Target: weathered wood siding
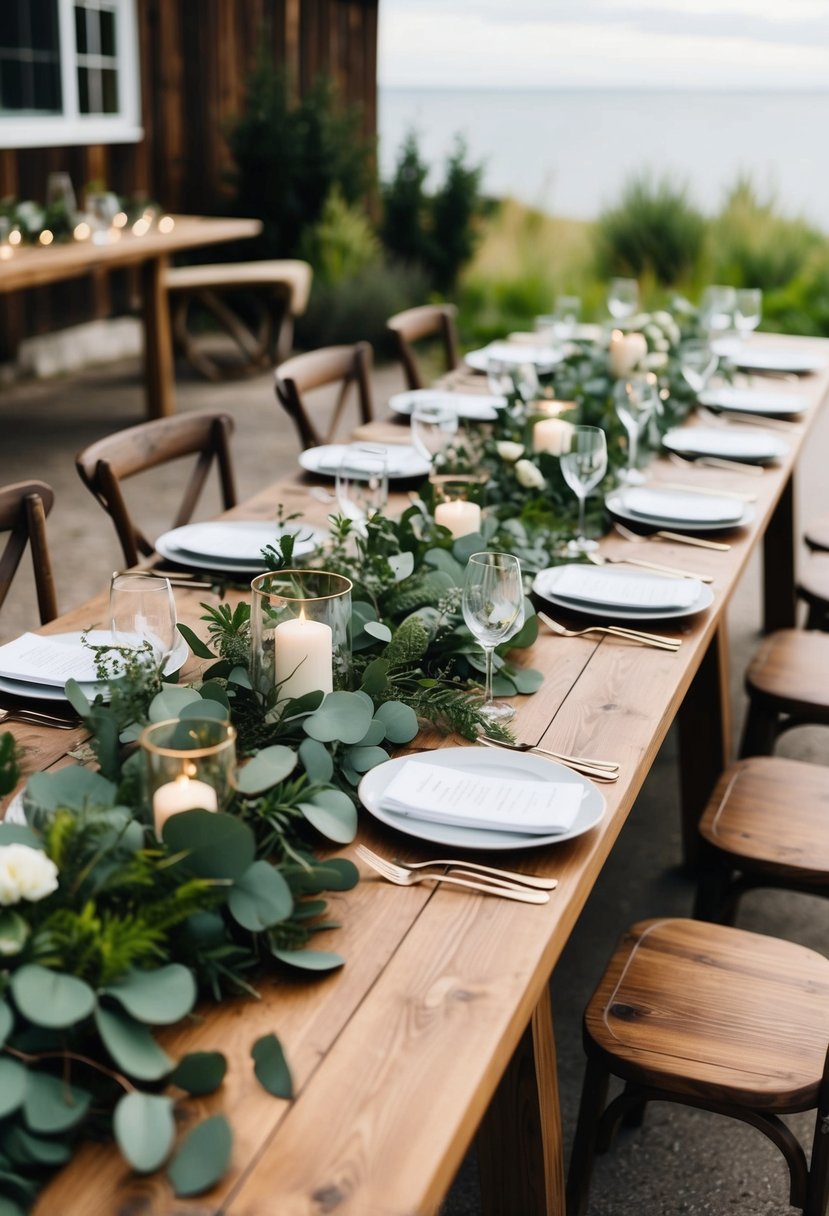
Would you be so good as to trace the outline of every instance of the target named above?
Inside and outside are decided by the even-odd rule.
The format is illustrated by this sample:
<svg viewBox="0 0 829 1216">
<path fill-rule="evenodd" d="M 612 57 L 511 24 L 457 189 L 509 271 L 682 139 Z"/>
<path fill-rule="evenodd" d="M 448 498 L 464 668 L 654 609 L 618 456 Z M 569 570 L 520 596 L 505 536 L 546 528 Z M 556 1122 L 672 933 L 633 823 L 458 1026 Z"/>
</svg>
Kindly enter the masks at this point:
<svg viewBox="0 0 829 1216">
<path fill-rule="evenodd" d="M 242 108 L 246 81 L 260 50 L 265 47 L 276 63 L 285 65 L 298 93 L 304 93 L 321 70 L 328 71 L 348 101 L 362 105 L 366 134 L 376 132 L 376 56 L 378 0 L 137 0 L 144 140 L 136 144 L 0 150 L 0 196 L 43 199 L 50 171 L 68 170 L 79 194 L 87 182 L 98 180 L 125 196 L 143 192 L 173 212 L 221 213 L 231 164 L 223 132 Z M 9 358 L 22 337 L 125 306 L 130 283 L 109 285 L 104 279 L 25 293 L 0 302 L 0 358 Z"/>
</svg>

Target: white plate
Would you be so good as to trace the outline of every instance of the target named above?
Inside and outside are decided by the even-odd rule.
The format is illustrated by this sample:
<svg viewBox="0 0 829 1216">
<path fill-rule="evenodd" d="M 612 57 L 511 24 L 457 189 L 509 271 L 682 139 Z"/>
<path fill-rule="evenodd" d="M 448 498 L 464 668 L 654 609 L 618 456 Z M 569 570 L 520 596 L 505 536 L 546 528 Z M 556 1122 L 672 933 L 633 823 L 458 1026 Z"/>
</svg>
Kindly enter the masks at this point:
<svg viewBox="0 0 829 1216">
<path fill-rule="evenodd" d="M 559 600 L 572 604 L 576 608 L 580 606 L 591 606 L 597 609 L 619 608 L 645 612 L 655 615 L 661 612 L 690 607 L 697 602 L 702 584 L 696 579 L 608 567 L 598 568 L 591 564 L 572 562 L 547 569 L 546 587 L 554 592 Z"/>
<path fill-rule="evenodd" d="M 663 446 L 671 451 L 692 457 L 706 456 L 748 463 L 765 463 L 785 455 L 788 451 L 788 444 L 777 434 L 747 427 L 728 429 L 724 427 L 699 427 L 677 428 L 666 433 L 662 440 Z"/>
<path fill-rule="evenodd" d="M 746 504 L 740 517 L 732 521 L 693 521 L 664 518 L 646 517 L 630 510 L 624 504 L 625 489 L 610 492 L 605 499 L 605 505 L 612 514 L 623 520 L 653 529 L 662 528 L 677 532 L 687 532 L 691 533 L 713 531 L 721 531 L 743 526 L 752 521 L 754 517 L 754 512 L 750 504 Z"/>
<path fill-rule="evenodd" d="M 471 746 L 435 750 L 390 760 L 371 769 L 362 779 L 358 791 L 361 802 L 375 818 L 409 836 L 454 848 L 496 851 L 522 849 L 563 842 L 590 830 L 601 821 L 605 808 L 605 799 L 596 786 L 585 777 L 564 766 L 536 755 Z M 553 781 L 581 786 L 585 793 L 574 824 L 569 831 L 546 836 L 496 831 L 428 822 L 382 810 L 379 803 L 386 788 L 403 764 L 419 761 L 442 766 L 465 772 L 518 781 Z"/>
<path fill-rule="evenodd" d="M 245 560 L 229 557 L 208 556 L 189 551 L 176 541 L 177 534 L 188 531 L 186 527 L 163 534 L 155 543 L 156 550 L 164 558 L 177 564 L 199 570 L 223 572 L 229 574 L 254 575 L 262 572 L 266 567 L 261 557 Z M 325 530 L 303 524 L 286 524 L 281 528 L 282 533 L 292 531 L 300 537 L 293 551 L 296 557 L 304 556 L 318 549 L 328 534 Z M 262 529 L 260 549 L 275 541 L 281 531 L 273 525 L 261 524 Z"/>
<path fill-rule="evenodd" d="M 718 388 L 706 390 L 700 394 L 698 400 L 700 404 L 712 409 L 766 416 L 785 416 L 801 414 L 808 407 L 808 403 L 802 396 L 789 392 L 779 392 L 762 389 L 747 389 L 730 386 L 723 386 Z"/>
<path fill-rule="evenodd" d="M 552 567 L 538 572 L 533 583 L 533 591 L 548 602 L 569 612 L 576 612 L 584 616 L 644 623 L 682 618 L 693 615 L 707 608 L 712 604 L 714 596 L 712 587 L 700 583 L 700 594 L 696 602 L 687 607 L 652 611 L 646 609 L 626 607 L 607 604 L 592 606 L 582 602 L 558 598 L 555 593 L 555 585 L 560 571 L 566 567 Z"/>
<path fill-rule="evenodd" d="M 788 347 L 772 345 L 764 345 L 759 341 L 751 340 L 745 343 L 728 337 L 711 343 L 713 352 L 734 362 L 738 367 L 746 369 L 789 372 L 797 374 L 806 374 L 823 369 L 826 365 L 826 359 L 821 355 L 809 351 Z"/>
<path fill-rule="evenodd" d="M 30 700 L 58 701 L 66 702 L 63 686 L 39 684 L 0 676 L 0 692 Z M 179 635 L 177 643 L 164 668 L 164 674 L 168 676 L 180 670 L 186 662 L 190 653 L 189 648 L 184 638 Z M 106 645 L 112 643 L 112 636 L 109 630 L 89 630 L 86 636 L 93 645 Z M 80 688 L 91 701 L 99 692 L 106 693 L 107 684 L 89 683 L 81 683 Z M 50 636 L 55 640 L 65 640 L 67 644 L 81 644 L 82 631 Z"/>
<path fill-rule="evenodd" d="M 479 421 L 492 421 L 496 419 L 498 410 L 504 408 L 507 403 L 505 398 L 499 396 L 471 394 L 423 389 L 394 394 L 388 403 L 392 411 L 409 417 L 415 406 L 421 404 L 432 406 L 442 404 L 452 408 L 458 418 Z"/>
<path fill-rule="evenodd" d="M 465 356 L 466 365 L 476 371 L 486 373 L 489 359 L 498 359 L 517 366 L 524 364 L 532 364 L 540 370 L 550 370 L 564 358 L 564 352 L 560 349 L 547 346 L 532 346 L 519 343 L 494 342 L 484 348 L 469 352 Z"/>
<path fill-rule="evenodd" d="M 415 448 L 409 445 L 397 444 L 386 445 L 370 444 L 371 449 L 385 454 L 389 479 L 407 479 L 427 476 L 431 470 L 431 464 L 417 452 Z M 299 455 L 299 462 L 302 468 L 313 473 L 332 477 L 336 474 L 348 445 L 330 444 L 306 449 Z"/>
<path fill-rule="evenodd" d="M 300 556 L 313 552 L 318 542 L 313 529 L 294 522 L 280 526 L 273 521 L 221 520 L 185 525 L 164 534 L 165 542 L 192 556 L 220 559 L 247 564 L 261 562 L 261 551 L 267 544 L 273 544 L 281 535 L 292 534 L 297 538 L 294 548 L 295 555 Z"/>
</svg>

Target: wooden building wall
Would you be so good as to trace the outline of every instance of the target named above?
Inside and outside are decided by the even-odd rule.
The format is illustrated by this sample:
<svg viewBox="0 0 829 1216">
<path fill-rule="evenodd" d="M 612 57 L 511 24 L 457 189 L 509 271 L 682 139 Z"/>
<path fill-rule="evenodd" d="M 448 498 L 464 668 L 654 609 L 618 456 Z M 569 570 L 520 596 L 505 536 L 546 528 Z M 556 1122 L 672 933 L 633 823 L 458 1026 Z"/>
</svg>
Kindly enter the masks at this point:
<svg viewBox="0 0 829 1216">
<path fill-rule="evenodd" d="M 50 171 L 68 170 L 78 194 L 87 183 L 98 180 L 121 195 L 144 193 L 172 212 L 221 214 L 228 191 L 226 176 L 231 164 L 223 132 L 243 106 L 246 81 L 261 48 L 287 69 L 297 93 L 304 93 L 322 69 L 329 73 L 348 102 L 361 104 L 366 134 L 376 134 L 376 59 L 378 0 L 137 0 L 144 140 L 135 144 L 0 150 L 0 195 L 43 200 Z M 124 307 L 130 283 L 79 281 L 0 300 L 0 360 L 12 357 L 20 338 Z"/>
</svg>

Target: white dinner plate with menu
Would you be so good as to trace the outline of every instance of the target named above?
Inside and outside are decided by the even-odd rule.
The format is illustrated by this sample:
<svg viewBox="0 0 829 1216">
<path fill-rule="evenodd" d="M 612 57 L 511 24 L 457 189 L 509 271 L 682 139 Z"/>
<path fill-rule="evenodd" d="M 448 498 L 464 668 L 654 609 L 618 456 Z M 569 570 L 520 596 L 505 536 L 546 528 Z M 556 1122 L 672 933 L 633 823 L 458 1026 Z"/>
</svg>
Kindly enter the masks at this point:
<svg viewBox="0 0 829 1216">
<path fill-rule="evenodd" d="M 426 477 L 432 469 L 430 464 L 412 445 L 396 444 L 383 445 L 369 444 L 364 446 L 385 456 L 387 476 L 390 480 Z M 300 466 L 308 472 L 331 477 L 335 476 L 341 464 L 348 445 L 328 444 L 306 449 L 300 453 L 299 460 Z"/>
<path fill-rule="evenodd" d="M 699 404 L 710 409 L 770 417 L 787 417 L 798 415 L 809 407 L 809 402 L 800 394 L 791 392 L 738 387 L 731 385 L 724 385 L 719 387 L 705 390 L 698 397 Z"/>
<path fill-rule="evenodd" d="M 644 527 L 666 529 L 676 532 L 686 532 L 691 533 L 726 530 L 746 525 L 754 519 L 754 512 L 750 504 L 745 504 L 738 517 L 727 521 L 719 520 L 680 520 L 674 517 L 646 516 L 630 509 L 626 504 L 626 489 L 610 492 L 604 500 L 609 512 L 620 519 Z"/>
<path fill-rule="evenodd" d="M 390 760 L 371 769 L 361 780 L 358 795 L 364 807 L 379 821 L 412 837 L 452 848 L 493 851 L 523 849 L 558 843 L 580 835 L 596 826 L 604 815 L 605 800 L 598 788 L 587 778 L 560 764 L 536 755 L 471 746 L 433 750 Z M 483 775 L 519 782 L 554 782 L 578 785 L 583 789 L 582 801 L 570 831 L 544 836 L 522 832 L 505 832 L 426 821 L 384 810 L 379 804 L 386 789 L 403 764 L 423 762 L 477 775 Z"/>
<path fill-rule="evenodd" d="M 639 606 L 633 607 L 620 604 L 589 602 L 557 595 L 557 586 L 564 578 L 567 565 L 540 570 L 533 582 L 533 592 L 548 603 L 563 610 L 596 619 L 645 623 L 678 619 L 689 617 L 711 606 L 714 596 L 711 586 L 700 583 L 697 597 L 692 603 L 680 607 L 652 609 Z M 653 576 L 637 575 L 632 572 L 624 575 L 626 581 L 638 577 L 644 579 Z"/>
<path fill-rule="evenodd" d="M 780 435 L 759 428 L 714 426 L 710 427 L 695 426 L 672 429 L 663 436 L 662 444 L 668 450 L 687 457 L 711 457 L 745 463 L 763 464 L 786 455 L 789 449 L 788 445 Z"/>
<path fill-rule="evenodd" d="M 481 394 L 473 394 L 426 389 L 417 389 L 396 394 L 390 398 L 389 405 L 393 412 L 409 417 L 417 404 L 430 406 L 445 405 L 452 409 L 458 418 L 474 421 L 495 421 L 498 411 L 507 405 L 505 397 Z"/>
</svg>

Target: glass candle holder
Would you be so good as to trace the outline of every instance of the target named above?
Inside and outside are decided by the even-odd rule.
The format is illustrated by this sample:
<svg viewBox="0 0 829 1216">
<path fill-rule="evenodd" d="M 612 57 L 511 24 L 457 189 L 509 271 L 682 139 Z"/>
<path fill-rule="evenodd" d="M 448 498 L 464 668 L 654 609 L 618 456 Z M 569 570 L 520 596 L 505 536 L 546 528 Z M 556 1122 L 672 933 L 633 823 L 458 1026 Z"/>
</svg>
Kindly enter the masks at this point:
<svg viewBox="0 0 829 1216">
<path fill-rule="evenodd" d="M 235 773 L 235 748 L 236 732 L 229 722 L 205 716 L 167 720 L 147 726 L 139 739 L 146 761 L 148 796 L 152 807 L 155 832 L 160 839 L 164 823 L 173 815 L 196 808 L 214 811 L 222 810 L 232 795 Z"/>
<path fill-rule="evenodd" d="M 326 571 L 289 569 L 257 576 L 252 582 L 252 667 L 256 686 L 262 693 L 278 685 L 278 700 L 283 701 L 320 690 L 326 693 L 349 685 L 351 660 L 351 581 L 344 576 Z"/>
<path fill-rule="evenodd" d="M 447 527 L 455 539 L 480 531 L 483 511 L 486 500 L 487 474 L 454 474 L 436 475 L 432 474 L 429 479 L 433 497 L 435 523 Z"/>
</svg>

